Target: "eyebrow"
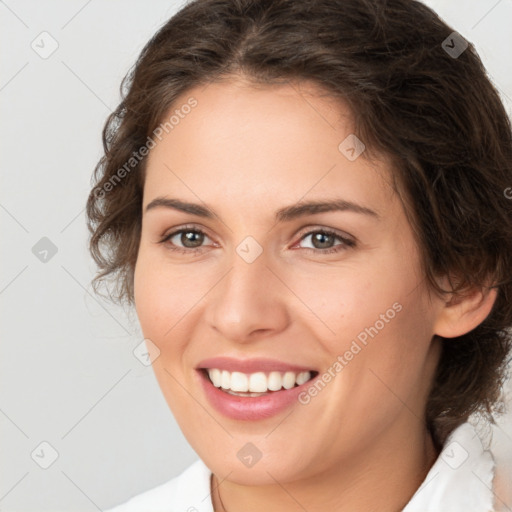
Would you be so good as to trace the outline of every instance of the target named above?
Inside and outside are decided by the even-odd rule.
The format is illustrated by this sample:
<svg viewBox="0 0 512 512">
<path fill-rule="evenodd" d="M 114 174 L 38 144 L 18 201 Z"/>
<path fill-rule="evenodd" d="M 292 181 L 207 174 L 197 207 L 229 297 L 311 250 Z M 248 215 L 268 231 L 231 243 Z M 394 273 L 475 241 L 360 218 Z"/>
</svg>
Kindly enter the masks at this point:
<svg viewBox="0 0 512 512">
<path fill-rule="evenodd" d="M 326 201 L 313 201 L 300 203 L 279 209 L 275 213 L 275 221 L 280 222 L 289 221 L 304 216 L 326 212 L 341 211 L 349 211 L 374 217 L 375 218 L 380 218 L 379 214 L 375 211 L 365 206 L 360 205 L 356 203 L 342 199 L 335 199 Z M 177 199 L 164 197 L 157 197 L 148 204 L 145 211 L 161 207 L 168 208 L 206 218 L 211 218 L 218 217 L 213 210 L 205 206 L 195 203 L 188 202 Z"/>
</svg>

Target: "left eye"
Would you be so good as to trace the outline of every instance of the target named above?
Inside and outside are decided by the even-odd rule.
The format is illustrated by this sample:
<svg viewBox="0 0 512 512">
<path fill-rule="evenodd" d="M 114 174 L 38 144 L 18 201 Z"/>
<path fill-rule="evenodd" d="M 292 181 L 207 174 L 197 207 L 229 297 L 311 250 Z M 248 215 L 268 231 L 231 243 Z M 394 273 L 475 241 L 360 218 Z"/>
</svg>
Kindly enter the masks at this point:
<svg viewBox="0 0 512 512">
<path fill-rule="evenodd" d="M 341 250 L 345 247 L 352 247 L 356 244 L 351 240 L 329 230 L 318 230 L 314 231 L 310 231 L 302 236 L 301 241 L 310 238 L 311 247 L 304 247 L 307 249 L 316 249 L 320 251 L 337 247 Z M 340 243 L 335 243 L 337 239 Z"/>
</svg>

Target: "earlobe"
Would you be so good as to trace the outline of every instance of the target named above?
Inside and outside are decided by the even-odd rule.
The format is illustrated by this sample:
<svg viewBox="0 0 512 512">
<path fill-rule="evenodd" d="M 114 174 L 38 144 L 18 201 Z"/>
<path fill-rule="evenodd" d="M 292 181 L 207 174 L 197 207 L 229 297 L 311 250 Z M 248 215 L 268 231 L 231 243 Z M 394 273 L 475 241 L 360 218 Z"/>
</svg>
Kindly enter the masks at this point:
<svg viewBox="0 0 512 512">
<path fill-rule="evenodd" d="M 447 338 L 451 338 L 463 335 L 474 329 L 484 321 L 490 313 L 497 297 L 497 288 L 479 288 L 460 296 L 455 297 L 444 304 L 436 320 L 434 327 L 434 334 Z"/>
</svg>

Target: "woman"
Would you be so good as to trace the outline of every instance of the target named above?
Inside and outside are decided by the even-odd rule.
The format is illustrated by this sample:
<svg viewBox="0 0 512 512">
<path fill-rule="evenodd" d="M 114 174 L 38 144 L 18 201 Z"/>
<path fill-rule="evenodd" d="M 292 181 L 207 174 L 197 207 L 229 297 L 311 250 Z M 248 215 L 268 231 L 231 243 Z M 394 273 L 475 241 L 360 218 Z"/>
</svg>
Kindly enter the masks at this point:
<svg viewBox="0 0 512 512">
<path fill-rule="evenodd" d="M 147 44 L 125 83 L 123 101 L 109 119 L 104 130 L 105 155 L 98 164 L 87 207 L 92 251 L 100 270 L 95 283 L 112 276 L 117 286 L 110 296 L 134 304 L 158 383 L 181 429 L 200 459 L 180 476 L 113 509 L 117 512 L 141 510 L 236 511 L 490 511 L 505 506 L 506 477 L 467 419 L 475 412 L 492 421 L 511 345 L 512 203 L 505 192 L 512 182 L 511 124 L 474 48 L 421 3 L 409 0 L 259 0 L 203 0 L 187 3 Z"/>
</svg>

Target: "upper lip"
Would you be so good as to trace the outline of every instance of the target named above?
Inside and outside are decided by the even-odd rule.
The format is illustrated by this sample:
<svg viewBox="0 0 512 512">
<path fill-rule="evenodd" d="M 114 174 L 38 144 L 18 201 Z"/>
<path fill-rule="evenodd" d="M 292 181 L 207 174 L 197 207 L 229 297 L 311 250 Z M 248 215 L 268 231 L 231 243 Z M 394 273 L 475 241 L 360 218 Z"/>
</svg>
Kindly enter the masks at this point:
<svg viewBox="0 0 512 512">
<path fill-rule="evenodd" d="M 239 359 L 228 357 L 214 357 L 203 360 L 197 365 L 197 369 L 210 369 L 215 368 L 232 372 L 236 371 L 249 374 L 261 371 L 266 372 L 276 371 L 281 372 L 288 372 L 286 371 L 297 372 L 314 371 L 312 368 L 296 364 L 289 363 L 273 359 L 264 358 Z"/>
</svg>

